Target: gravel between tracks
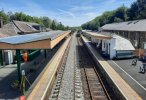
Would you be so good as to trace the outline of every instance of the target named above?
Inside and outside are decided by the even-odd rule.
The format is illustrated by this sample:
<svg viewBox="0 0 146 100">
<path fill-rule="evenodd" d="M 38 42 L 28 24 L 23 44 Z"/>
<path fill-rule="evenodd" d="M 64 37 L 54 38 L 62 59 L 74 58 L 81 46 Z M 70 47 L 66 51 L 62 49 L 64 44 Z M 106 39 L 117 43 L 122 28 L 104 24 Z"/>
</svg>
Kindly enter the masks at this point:
<svg viewBox="0 0 146 100">
<path fill-rule="evenodd" d="M 58 95 L 58 100 L 73 100 L 74 98 L 74 68 L 75 64 L 74 62 L 75 52 L 76 48 L 75 50 L 77 44 L 76 37 L 75 38 L 76 32 L 75 35 L 74 33 L 71 41 L 71 44 L 69 52 L 67 59 L 66 66 L 64 72 L 63 78 L 62 80 L 62 84 L 60 90 L 59 97 Z"/>
</svg>

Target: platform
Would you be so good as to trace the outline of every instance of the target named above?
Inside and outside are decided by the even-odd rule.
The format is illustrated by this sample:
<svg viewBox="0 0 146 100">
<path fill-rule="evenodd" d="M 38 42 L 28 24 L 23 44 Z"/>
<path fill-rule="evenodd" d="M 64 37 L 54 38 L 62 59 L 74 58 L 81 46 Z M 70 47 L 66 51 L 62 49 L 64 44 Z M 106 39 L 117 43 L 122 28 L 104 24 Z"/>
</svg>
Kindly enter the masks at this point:
<svg viewBox="0 0 146 100">
<path fill-rule="evenodd" d="M 110 82 L 116 94 L 117 93 L 119 97 L 119 99 L 135 100 L 142 100 L 143 96 L 142 98 L 142 95 L 139 94 L 128 84 L 127 83 L 119 74 L 119 73 L 115 71 L 111 65 L 104 59 L 100 56 L 96 49 L 91 46 L 90 43 L 92 42 L 88 41 L 85 37 L 82 37 L 85 43 L 88 48 L 88 49 L 96 62 L 99 66 L 100 68 L 100 72 L 102 69 L 102 73 L 106 76 L 105 77 L 109 79 L 106 79 Z"/>
<path fill-rule="evenodd" d="M 35 97 L 35 100 L 43 100 L 48 98 L 49 97 L 49 93 L 51 92 L 50 90 L 52 89 L 53 83 L 56 77 L 57 71 L 59 66 L 60 66 L 62 59 L 63 56 L 67 47 L 71 37 L 69 37 L 59 49 L 56 54 L 55 54 L 51 60 L 46 66 L 45 68 L 38 77 L 35 82 L 30 88 L 27 94 L 27 100 L 33 100 Z"/>
</svg>

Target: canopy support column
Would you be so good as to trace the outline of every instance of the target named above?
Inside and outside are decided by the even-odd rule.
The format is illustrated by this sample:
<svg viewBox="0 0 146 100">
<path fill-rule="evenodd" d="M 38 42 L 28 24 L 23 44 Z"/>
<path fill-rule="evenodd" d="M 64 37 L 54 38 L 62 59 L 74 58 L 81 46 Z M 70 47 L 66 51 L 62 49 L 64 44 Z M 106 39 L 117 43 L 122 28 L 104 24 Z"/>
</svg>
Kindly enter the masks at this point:
<svg viewBox="0 0 146 100">
<path fill-rule="evenodd" d="M 17 65 L 18 78 L 19 84 L 21 81 L 21 58 L 20 49 L 16 49 L 16 53 Z"/>
<path fill-rule="evenodd" d="M 48 50 L 44 49 L 44 55 L 46 59 L 47 57 L 47 51 Z"/>
<path fill-rule="evenodd" d="M 3 54 L 1 49 L 0 52 L 0 65 L 3 66 Z"/>
</svg>

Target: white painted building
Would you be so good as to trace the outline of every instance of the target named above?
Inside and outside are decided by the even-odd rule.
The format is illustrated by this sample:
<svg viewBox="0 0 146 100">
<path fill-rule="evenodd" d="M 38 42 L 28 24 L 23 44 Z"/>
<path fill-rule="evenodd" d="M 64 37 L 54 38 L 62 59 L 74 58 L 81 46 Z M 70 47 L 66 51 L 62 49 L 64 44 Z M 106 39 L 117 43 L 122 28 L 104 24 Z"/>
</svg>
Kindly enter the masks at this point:
<svg viewBox="0 0 146 100">
<path fill-rule="evenodd" d="M 90 37 L 92 42 L 96 44 L 97 48 L 99 48 L 102 52 L 103 55 L 108 56 L 109 56 L 110 59 L 117 58 L 128 58 L 133 57 L 133 52 L 135 49 L 129 40 L 123 37 L 113 34 L 109 33 L 111 34 L 108 33 L 108 35 L 102 35 L 106 33 L 101 33 L 101 31 L 99 35 L 99 33 L 86 32 L 87 35 L 88 33 L 88 39 L 90 35 Z"/>
</svg>

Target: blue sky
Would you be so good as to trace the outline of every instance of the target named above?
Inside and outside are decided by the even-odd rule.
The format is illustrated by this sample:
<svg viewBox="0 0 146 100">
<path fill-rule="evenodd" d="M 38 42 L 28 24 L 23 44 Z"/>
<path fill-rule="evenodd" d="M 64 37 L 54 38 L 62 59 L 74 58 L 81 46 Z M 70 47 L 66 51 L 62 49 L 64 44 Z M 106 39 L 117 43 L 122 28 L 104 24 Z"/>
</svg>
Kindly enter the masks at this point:
<svg viewBox="0 0 146 100">
<path fill-rule="evenodd" d="M 130 6 L 135 0 L 0 0 L 0 9 L 4 9 L 7 13 L 8 11 L 17 12 L 23 12 L 30 15 L 35 16 L 41 17 L 42 16 L 47 16 L 52 19 L 56 19 L 57 21 L 61 22 L 65 25 L 74 26 L 79 26 L 84 23 L 93 19 L 97 16 L 101 15 L 104 11 L 109 11 L 115 9 L 120 6 L 124 4 L 125 6 L 130 7 Z"/>
</svg>

